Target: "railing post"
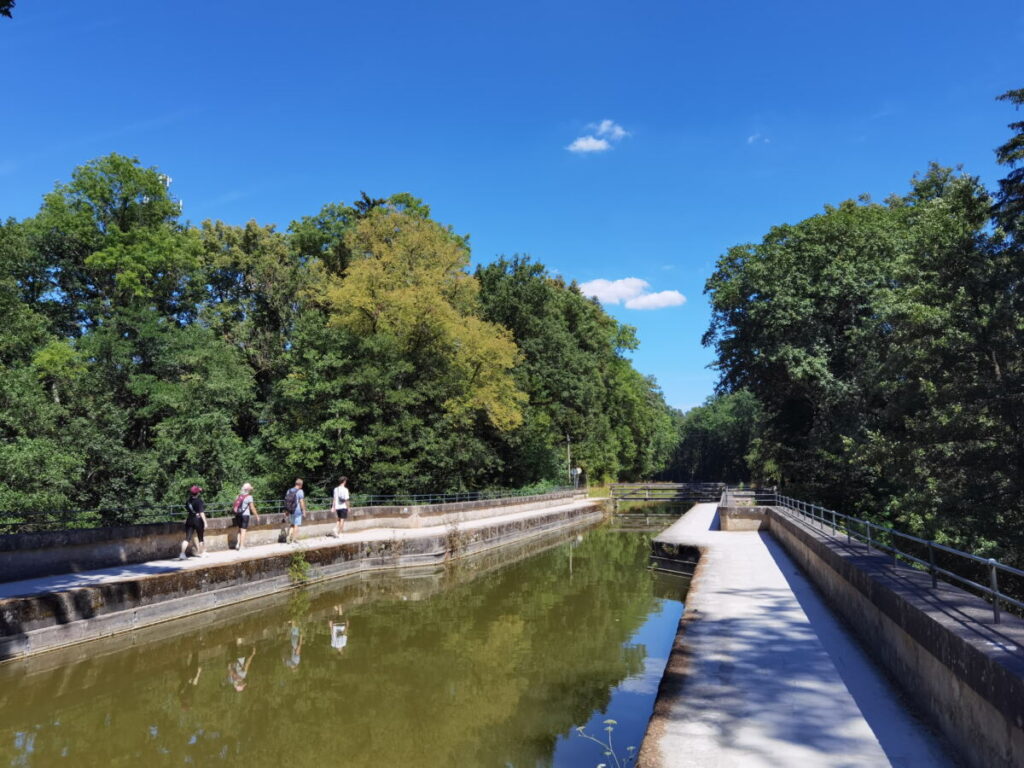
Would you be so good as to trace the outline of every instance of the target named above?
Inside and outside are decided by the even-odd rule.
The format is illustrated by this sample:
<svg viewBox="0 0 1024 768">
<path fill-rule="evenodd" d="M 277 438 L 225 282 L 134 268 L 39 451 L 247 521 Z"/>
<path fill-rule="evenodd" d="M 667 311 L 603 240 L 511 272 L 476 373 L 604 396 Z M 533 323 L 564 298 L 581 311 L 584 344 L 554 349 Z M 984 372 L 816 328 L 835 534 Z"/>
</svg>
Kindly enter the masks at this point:
<svg viewBox="0 0 1024 768">
<path fill-rule="evenodd" d="M 836 512 L 833 510 L 831 513 L 831 520 L 832 536 L 835 537 L 837 532 L 836 527 Z"/>
<path fill-rule="evenodd" d="M 997 570 L 997 561 L 991 558 L 988 560 L 990 571 L 991 588 L 993 593 L 993 608 L 994 622 L 998 624 L 1000 621 L 999 596 Z"/>
<path fill-rule="evenodd" d="M 870 553 L 872 540 L 871 533 L 871 525 L 870 521 L 866 521 L 866 530 L 867 528 L 866 543 L 867 549 Z"/>
<path fill-rule="evenodd" d="M 932 580 L 932 588 L 937 589 L 937 574 L 935 566 L 933 543 L 930 539 L 927 544 L 929 563 L 929 569 Z"/>
</svg>

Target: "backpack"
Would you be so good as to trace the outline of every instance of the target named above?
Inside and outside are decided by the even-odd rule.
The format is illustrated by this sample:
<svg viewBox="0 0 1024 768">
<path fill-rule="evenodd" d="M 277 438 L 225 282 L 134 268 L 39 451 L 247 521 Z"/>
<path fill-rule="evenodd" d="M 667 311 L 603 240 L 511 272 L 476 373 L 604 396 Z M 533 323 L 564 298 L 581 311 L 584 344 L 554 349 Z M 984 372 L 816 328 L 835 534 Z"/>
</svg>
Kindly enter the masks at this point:
<svg viewBox="0 0 1024 768">
<path fill-rule="evenodd" d="M 297 506 L 297 488 L 293 487 L 286 492 L 284 499 L 284 509 L 289 513 L 294 513 Z"/>
<path fill-rule="evenodd" d="M 232 513 L 238 516 L 241 512 L 241 506 L 245 496 L 244 494 L 239 494 L 233 502 Z"/>
</svg>

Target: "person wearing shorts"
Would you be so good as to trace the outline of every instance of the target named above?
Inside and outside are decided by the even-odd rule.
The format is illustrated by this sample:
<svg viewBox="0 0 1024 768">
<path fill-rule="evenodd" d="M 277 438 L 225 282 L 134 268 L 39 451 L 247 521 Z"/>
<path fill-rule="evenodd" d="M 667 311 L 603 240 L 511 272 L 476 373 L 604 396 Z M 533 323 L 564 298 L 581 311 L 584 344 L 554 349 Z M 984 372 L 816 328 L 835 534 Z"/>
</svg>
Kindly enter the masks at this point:
<svg viewBox="0 0 1024 768">
<path fill-rule="evenodd" d="M 332 505 L 332 510 L 336 513 L 337 519 L 335 530 L 330 534 L 334 537 L 339 537 L 343 531 L 344 524 L 348 517 L 349 509 L 348 510 L 350 494 L 347 488 L 347 477 L 342 476 L 339 481 L 339 485 L 333 490 Z"/>
<path fill-rule="evenodd" d="M 240 551 L 244 548 L 245 534 L 249 527 L 250 519 L 251 515 L 255 515 L 258 521 L 259 514 L 256 508 L 252 494 L 253 486 L 249 483 L 245 483 L 242 487 L 239 495 L 237 507 L 238 511 L 235 516 L 235 523 L 238 528 L 238 540 L 235 548 Z"/>
<path fill-rule="evenodd" d="M 190 489 L 186 503 L 186 507 L 188 515 L 185 524 L 185 538 L 182 542 L 179 557 L 180 561 L 187 559 L 187 549 L 194 535 L 198 540 L 196 547 L 198 557 L 205 557 L 204 531 L 206 526 L 205 505 L 201 497 L 202 488 L 194 484 Z"/>
<path fill-rule="evenodd" d="M 296 478 L 294 487 L 295 505 L 294 512 L 292 513 L 291 524 L 286 540 L 287 543 L 297 543 L 298 535 L 298 530 L 302 523 L 304 514 L 306 510 L 305 494 L 303 488 L 303 480 L 300 478 Z"/>
</svg>

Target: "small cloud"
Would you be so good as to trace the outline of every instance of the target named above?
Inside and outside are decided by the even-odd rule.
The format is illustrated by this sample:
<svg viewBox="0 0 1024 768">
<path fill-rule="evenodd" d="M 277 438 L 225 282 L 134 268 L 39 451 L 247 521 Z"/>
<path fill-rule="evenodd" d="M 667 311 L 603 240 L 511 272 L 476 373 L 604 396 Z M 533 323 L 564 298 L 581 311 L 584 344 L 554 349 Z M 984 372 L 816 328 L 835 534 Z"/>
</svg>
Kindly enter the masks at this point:
<svg viewBox="0 0 1024 768">
<path fill-rule="evenodd" d="M 675 265 L 671 264 L 665 264 L 667 265 L 662 265 L 661 269 L 665 271 L 670 271 L 675 269 Z"/>
<path fill-rule="evenodd" d="M 674 306 L 679 306 L 685 303 L 686 299 L 684 295 L 678 291 L 674 290 L 666 290 L 660 292 L 644 294 L 631 299 L 625 302 L 625 307 L 629 309 L 644 310 L 651 310 Z"/>
<path fill-rule="evenodd" d="M 650 286 L 648 282 L 634 277 L 615 280 L 597 279 L 580 284 L 580 289 L 586 295 L 594 297 L 604 304 L 623 304 L 627 309 L 648 310 L 681 305 L 687 300 L 679 291 L 669 290 L 652 293 L 647 292 Z"/>
<path fill-rule="evenodd" d="M 580 284 L 581 291 L 586 295 L 596 298 L 603 303 L 619 304 L 641 295 L 650 285 L 642 279 L 631 277 L 612 281 L 601 279 L 597 279 Z"/>
<path fill-rule="evenodd" d="M 761 133 L 757 132 L 747 137 L 746 142 L 748 145 L 757 144 L 767 144 L 771 143 L 771 139 L 762 135 Z"/>
<path fill-rule="evenodd" d="M 567 148 L 570 151 L 576 153 L 586 153 L 603 152 L 611 149 L 611 145 L 607 140 L 596 138 L 593 136 L 588 135 L 576 138 Z"/>
<path fill-rule="evenodd" d="M 589 126 L 588 127 L 595 132 L 597 136 L 609 139 L 613 141 L 618 141 L 630 134 L 624 128 L 613 121 L 608 119 L 603 119 L 600 123 Z"/>
<path fill-rule="evenodd" d="M 586 127 L 591 133 L 577 138 L 565 149 L 569 151 L 580 154 L 605 152 L 611 149 L 614 143 L 629 135 L 625 129 L 610 119 L 605 119 L 597 123 L 591 124 Z"/>
</svg>

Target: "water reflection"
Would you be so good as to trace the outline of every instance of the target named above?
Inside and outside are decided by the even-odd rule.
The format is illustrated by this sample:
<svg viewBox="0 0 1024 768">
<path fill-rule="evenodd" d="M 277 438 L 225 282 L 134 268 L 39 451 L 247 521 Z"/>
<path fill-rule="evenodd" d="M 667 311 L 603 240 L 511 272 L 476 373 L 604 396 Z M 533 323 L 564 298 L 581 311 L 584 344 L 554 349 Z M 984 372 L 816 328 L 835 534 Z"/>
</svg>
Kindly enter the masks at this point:
<svg viewBox="0 0 1024 768">
<path fill-rule="evenodd" d="M 680 611 L 680 580 L 647 571 L 648 535 L 597 529 L 511 565 L 491 558 L 467 562 L 447 570 L 350 581 L 239 606 L 234 610 L 153 628 L 144 645 L 107 652 L 100 643 L 79 647 L 78 656 L 97 654 L 47 670 L 44 659 L 0 667 L 0 765 L 179 765 L 244 764 L 248 766 L 311 765 L 327 762 L 352 766 L 409 765 L 596 765 L 601 755 L 572 741 L 575 727 L 608 714 L 621 722 L 615 740 L 638 746 Z"/>
</svg>

